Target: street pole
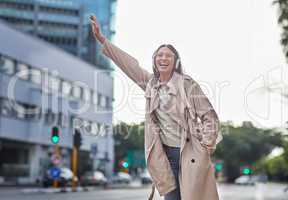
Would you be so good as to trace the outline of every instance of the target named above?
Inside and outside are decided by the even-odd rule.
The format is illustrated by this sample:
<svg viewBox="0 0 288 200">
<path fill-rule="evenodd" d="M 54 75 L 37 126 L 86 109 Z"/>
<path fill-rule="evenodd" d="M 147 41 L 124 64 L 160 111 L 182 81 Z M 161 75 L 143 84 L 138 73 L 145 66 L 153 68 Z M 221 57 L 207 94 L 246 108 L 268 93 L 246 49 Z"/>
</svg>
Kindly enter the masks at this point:
<svg viewBox="0 0 288 200">
<path fill-rule="evenodd" d="M 54 153 L 58 156 L 60 157 L 60 148 L 58 144 L 57 143 L 54 147 Z M 53 186 L 54 188 L 58 188 L 59 186 L 59 181 L 54 179 L 53 182 Z"/>
<path fill-rule="evenodd" d="M 78 156 L 78 151 L 76 147 L 73 147 L 72 158 L 72 169 L 73 173 L 72 184 L 72 191 L 76 191 L 77 180 L 76 182 L 77 173 L 78 159 L 77 160 Z"/>
</svg>

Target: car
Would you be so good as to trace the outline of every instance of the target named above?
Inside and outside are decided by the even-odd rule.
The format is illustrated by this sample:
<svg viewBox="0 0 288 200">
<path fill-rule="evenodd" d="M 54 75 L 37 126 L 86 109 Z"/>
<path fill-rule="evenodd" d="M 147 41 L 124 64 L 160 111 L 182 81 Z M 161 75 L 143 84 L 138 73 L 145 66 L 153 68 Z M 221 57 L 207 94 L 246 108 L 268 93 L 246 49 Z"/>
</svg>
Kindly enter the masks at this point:
<svg viewBox="0 0 288 200">
<path fill-rule="evenodd" d="M 121 183 L 130 184 L 132 180 L 131 176 L 127 173 L 122 172 L 118 172 L 114 177 L 113 175 L 110 181 L 110 183 L 114 184 L 117 183 Z"/>
<path fill-rule="evenodd" d="M 59 182 L 61 187 L 65 186 L 72 185 L 73 175 L 73 173 L 69 168 L 65 167 L 61 167 L 60 169 L 60 173 L 58 181 Z M 51 168 L 47 170 L 46 171 L 42 179 L 41 183 L 43 187 L 48 187 L 53 185 L 54 180 L 52 176 L 51 177 L 51 172 L 52 168 Z M 74 181 L 78 182 L 78 178 L 76 177 L 74 177 Z"/>
<path fill-rule="evenodd" d="M 81 180 L 81 185 L 85 186 L 92 185 L 98 185 L 105 186 L 107 183 L 107 179 L 104 174 L 100 171 L 89 171 L 85 172 L 83 176 L 81 176 L 80 182 Z"/>
<path fill-rule="evenodd" d="M 146 169 L 144 172 L 140 174 L 141 183 L 144 185 L 147 184 L 151 184 L 152 183 L 152 179 L 148 171 Z"/>
<path fill-rule="evenodd" d="M 256 181 L 255 177 L 250 176 L 246 175 L 243 175 L 235 179 L 234 183 L 238 185 L 254 185 Z"/>
</svg>

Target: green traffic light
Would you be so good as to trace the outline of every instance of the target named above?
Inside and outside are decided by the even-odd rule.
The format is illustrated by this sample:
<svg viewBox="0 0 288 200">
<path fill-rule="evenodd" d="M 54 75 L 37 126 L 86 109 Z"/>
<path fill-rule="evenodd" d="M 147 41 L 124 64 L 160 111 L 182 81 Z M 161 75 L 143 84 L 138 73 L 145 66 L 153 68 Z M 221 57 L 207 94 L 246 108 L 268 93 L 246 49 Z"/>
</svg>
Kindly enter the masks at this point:
<svg viewBox="0 0 288 200">
<path fill-rule="evenodd" d="M 57 144 L 59 141 L 59 137 L 57 136 L 53 136 L 51 137 L 51 141 L 53 144 Z"/>
<path fill-rule="evenodd" d="M 125 168 L 128 168 L 129 166 L 128 162 L 123 162 L 122 166 Z"/>
<path fill-rule="evenodd" d="M 247 175 L 251 173 L 251 170 L 248 168 L 244 168 L 242 172 L 243 172 L 243 174 Z"/>
<path fill-rule="evenodd" d="M 215 165 L 216 172 L 217 171 L 221 171 L 222 169 L 222 164 L 218 163 Z"/>
</svg>

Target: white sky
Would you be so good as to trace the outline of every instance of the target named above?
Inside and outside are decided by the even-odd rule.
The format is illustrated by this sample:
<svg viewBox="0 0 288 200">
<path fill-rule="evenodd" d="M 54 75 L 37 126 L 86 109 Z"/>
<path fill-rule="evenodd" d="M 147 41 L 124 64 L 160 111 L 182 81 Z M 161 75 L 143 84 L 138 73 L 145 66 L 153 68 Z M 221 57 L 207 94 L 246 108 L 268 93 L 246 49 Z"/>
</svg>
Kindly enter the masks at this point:
<svg viewBox="0 0 288 200">
<path fill-rule="evenodd" d="M 141 66 L 151 72 L 151 57 L 154 50 L 162 43 L 172 43 L 179 52 L 186 73 L 198 81 L 210 100 L 217 112 L 221 121 L 232 120 L 235 124 L 239 124 L 244 120 L 250 120 L 257 126 L 265 127 L 282 126 L 287 119 L 287 107 L 288 101 L 282 102 L 279 96 L 269 94 L 265 89 L 261 89 L 265 83 L 274 84 L 281 79 L 280 69 L 284 70 L 284 80 L 288 77 L 282 49 L 279 43 L 280 35 L 280 29 L 277 24 L 277 7 L 271 5 L 272 0 L 209 0 L 205 1 L 187 0 L 180 0 L 176 1 L 168 0 L 118 0 L 115 44 L 139 60 Z M 115 100 L 114 105 L 114 123 L 121 121 L 137 123 L 144 120 L 144 110 L 145 102 L 144 93 L 118 69 L 116 69 L 114 96 Z"/>
</svg>

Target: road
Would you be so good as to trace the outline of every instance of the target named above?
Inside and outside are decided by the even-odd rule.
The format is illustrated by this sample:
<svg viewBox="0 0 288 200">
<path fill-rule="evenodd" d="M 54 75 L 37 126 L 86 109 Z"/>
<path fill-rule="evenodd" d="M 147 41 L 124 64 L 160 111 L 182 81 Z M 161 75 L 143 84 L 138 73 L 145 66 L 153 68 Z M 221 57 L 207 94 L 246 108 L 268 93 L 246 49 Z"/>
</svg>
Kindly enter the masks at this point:
<svg viewBox="0 0 288 200">
<path fill-rule="evenodd" d="M 145 187 L 143 188 L 117 189 L 98 189 L 90 191 L 75 192 L 59 193 L 47 193 L 27 192 L 28 190 L 19 189 L 11 188 L 0 188 L 0 199 L 3 200 L 147 200 L 151 187 Z M 220 200 L 284 200 L 288 200 L 288 192 L 284 193 L 283 191 L 286 186 L 282 184 L 269 183 L 265 184 L 258 184 L 254 186 L 239 186 L 232 184 L 219 184 L 218 189 L 220 196 Z M 160 200 L 162 199 L 157 193 L 155 200 Z M 27 191 L 24 194 L 23 191 Z"/>
</svg>

